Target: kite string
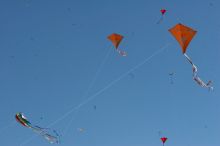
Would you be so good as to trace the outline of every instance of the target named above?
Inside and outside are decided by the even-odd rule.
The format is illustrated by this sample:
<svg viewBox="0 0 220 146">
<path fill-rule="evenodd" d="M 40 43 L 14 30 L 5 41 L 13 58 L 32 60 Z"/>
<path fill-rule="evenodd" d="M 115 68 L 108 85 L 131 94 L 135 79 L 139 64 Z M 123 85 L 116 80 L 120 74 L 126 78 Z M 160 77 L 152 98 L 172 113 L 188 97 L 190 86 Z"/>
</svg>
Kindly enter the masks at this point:
<svg viewBox="0 0 220 146">
<path fill-rule="evenodd" d="M 142 62 L 138 64 L 134 67 L 129 70 L 123 74 L 121 75 L 116 79 L 111 82 L 106 86 L 97 92 L 93 95 L 91 96 L 86 100 L 80 104 L 76 107 L 74 108 L 78 109 L 90 101 L 103 92 L 119 81 L 124 77 L 128 75 L 128 74 L 132 72 L 143 65 L 151 59 L 156 55 L 163 51 L 166 47 L 167 49 L 168 44 L 166 45 L 157 51 L 147 58 Z"/>
<path fill-rule="evenodd" d="M 155 56 L 166 49 L 169 45 L 169 43 L 165 45 L 156 51 L 150 56 L 146 58 L 146 59 L 135 66 L 120 76 L 116 79 L 109 83 L 108 85 L 101 89 L 97 92 L 91 96 L 86 100 L 77 106 L 75 107 L 73 107 L 68 111 L 53 122 L 48 125 L 47 127 L 53 126 L 54 125 L 62 120 L 72 113 L 73 111 L 77 110 L 81 107 L 100 94 L 109 88 L 124 77 L 125 76 L 130 73 L 137 69 L 146 63 L 150 60 Z M 26 144 L 36 137 L 38 136 L 35 136 L 37 135 L 33 136 L 21 144 L 20 146 L 22 146 Z"/>
<path fill-rule="evenodd" d="M 160 18 L 156 24 L 161 24 L 162 20 L 163 22 L 163 17 L 164 17 L 162 14 Z"/>
<path fill-rule="evenodd" d="M 148 57 L 142 62 L 138 64 L 131 69 L 129 70 L 125 73 L 120 76 L 118 76 L 120 77 L 114 80 L 105 87 L 101 89 L 97 92 L 88 98 L 88 99 L 77 106 L 72 108 L 67 112 L 59 118 L 50 124 L 48 125 L 50 126 L 54 125 L 60 121 L 73 112 L 73 111 L 78 109 L 83 105 L 89 101 L 96 96 L 100 94 L 111 86 L 118 81 L 123 77 L 132 72 L 143 65 L 156 55 L 158 54 L 167 48 L 169 44 L 164 45 L 162 48 L 161 48 L 153 53 L 152 55 Z"/>
<path fill-rule="evenodd" d="M 86 91 L 83 93 L 82 98 L 85 99 L 83 98 L 87 97 L 88 94 L 91 89 L 93 88 L 96 81 L 102 69 L 106 63 L 106 62 L 108 59 L 110 55 L 111 49 L 110 50 L 108 46 L 108 50 L 109 49 L 102 62 L 98 68 L 92 80 L 89 84 L 89 85 Z M 76 116 L 73 116 L 67 125 L 63 133 L 63 135 L 65 135 L 69 128 L 75 118 L 74 117 Z"/>
<path fill-rule="evenodd" d="M 104 59 L 102 63 L 95 74 L 95 75 L 88 88 L 87 89 L 84 93 L 82 97 L 85 98 L 83 97 L 87 97 L 86 96 L 95 83 L 96 80 L 100 72 L 108 58 L 109 55 L 111 51 L 111 49 L 110 48 L 108 52 L 107 53 L 107 54 Z M 19 145 L 21 146 L 25 145 L 34 139 L 34 138 L 40 136 L 38 135 L 34 135 Z M 63 135 L 66 133 L 69 128 L 69 127 L 74 119 L 74 117 L 73 117 L 68 124 L 64 131 L 64 134 Z M 69 112 L 63 117 L 63 119 L 68 115 L 72 113 L 73 111 Z M 59 119 L 58 123 L 60 121 Z"/>
</svg>

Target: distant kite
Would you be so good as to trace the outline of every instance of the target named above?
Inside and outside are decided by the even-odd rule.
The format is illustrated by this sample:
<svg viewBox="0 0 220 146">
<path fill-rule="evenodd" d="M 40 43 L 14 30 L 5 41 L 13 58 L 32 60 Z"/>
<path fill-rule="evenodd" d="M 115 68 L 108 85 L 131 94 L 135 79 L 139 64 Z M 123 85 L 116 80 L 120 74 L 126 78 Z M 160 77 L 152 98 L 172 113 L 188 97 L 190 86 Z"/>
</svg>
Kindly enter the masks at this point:
<svg viewBox="0 0 220 146">
<path fill-rule="evenodd" d="M 163 144 L 163 146 L 164 146 L 164 145 L 168 138 L 166 137 L 162 137 L 161 140 Z"/>
<path fill-rule="evenodd" d="M 78 131 L 82 133 L 83 132 L 86 130 L 83 128 L 78 128 Z"/>
<path fill-rule="evenodd" d="M 158 24 L 160 24 L 163 20 L 165 14 L 167 10 L 166 9 L 162 9 L 160 10 L 161 14 L 161 17 L 157 23 Z"/>
<path fill-rule="evenodd" d="M 173 78 L 174 72 L 170 72 L 172 73 L 169 73 L 170 79 L 170 84 L 173 84 Z"/>
<path fill-rule="evenodd" d="M 213 87 L 211 85 L 212 81 L 208 81 L 208 83 L 206 83 L 203 81 L 198 77 L 197 68 L 195 65 L 186 53 L 187 48 L 189 44 L 195 35 L 197 31 L 196 31 L 191 28 L 186 26 L 179 23 L 180 24 L 175 25 L 173 28 L 169 29 L 169 31 L 176 39 L 180 45 L 182 49 L 182 52 L 192 66 L 193 78 L 193 79 L 196 83 L 202 87 L 205 87 L 209 89 L 209 90 L 213 90 Z"/>
<path fill-rule="evenodd" d="M 56 131 L 49 128 L 40 128 L 42 127 L 32 125 L 27 119 L 24 115 L 24 114 L 20 112 L 16 114 L 15 117 L 17 121 L 18 122 L 25 127 L 32 129 L 33 131 L 42 136 L 48 141 L 51 143 L 59 143 L 59 135 Z"/>
<path fill-rule="evenodd" d="M 127 53 L 126 52 L 119 49 L 118 50 L 119 45 L 123 38 L 123 36 L 119 34 L 114 33 L 110 35 L 109 34 L 108 38 L 113 44 L 117 52 L 122 56 L 127 56 Z"/>
</svg>

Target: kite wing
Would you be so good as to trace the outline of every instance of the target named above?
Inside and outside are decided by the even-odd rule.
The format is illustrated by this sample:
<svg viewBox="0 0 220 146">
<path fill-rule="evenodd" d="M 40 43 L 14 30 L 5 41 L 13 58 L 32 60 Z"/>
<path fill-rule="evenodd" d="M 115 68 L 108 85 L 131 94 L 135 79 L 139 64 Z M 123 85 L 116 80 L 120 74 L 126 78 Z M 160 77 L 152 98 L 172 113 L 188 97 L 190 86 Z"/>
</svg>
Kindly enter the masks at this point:
<svg viewBox="0 0 220 146">
<path fill-rule="evenodd" d="M 175 25 L 173 28 L 169 29 L 169 31 L 176 39 L 180 45 L 182 49 L 182 53 L 184 54 L 185 53 L 188 46 L 191 41 L 195 35 L 197 31 L 196 31 L 189 27 L 179 23 L 180 24 Z"/>
<path fill-rule="evenodd" d="M 110 35 L 109 34 L 108 38 L 113 44 L 115 47 L 117 49 L 119 45 L 123 38 L 123 36 L 119 34 L 114 33 Z"/>
</svg>

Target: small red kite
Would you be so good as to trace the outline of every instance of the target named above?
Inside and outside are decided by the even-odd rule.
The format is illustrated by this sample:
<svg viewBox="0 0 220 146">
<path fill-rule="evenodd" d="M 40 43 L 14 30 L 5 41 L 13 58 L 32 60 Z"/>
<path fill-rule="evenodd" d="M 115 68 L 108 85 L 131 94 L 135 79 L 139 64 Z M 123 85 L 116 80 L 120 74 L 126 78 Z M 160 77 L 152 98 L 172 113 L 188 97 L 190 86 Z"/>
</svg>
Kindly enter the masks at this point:
<svg viewBox="0 0 220 146">
<path fill-rule="evenodd" d="M 164 146 L 164 145 L 168 138 L 166 137 L 162 137 L 161 140 L 163 144 L 163 146 Z"/>
<path fill-rule="evenodd" d="M 165 9 L 161 9 L 160 11 L 163 16 L 165 14 L 167 10 Z"/>
<path fill-rule="evenodd" d="M 163 18 L 167 10 L 166 9 L 162 9 L 160 10 L 161 14 L 161 17 L 157 23 L 158 24 L 160 24 L 163 20 Z"/>
</svg>

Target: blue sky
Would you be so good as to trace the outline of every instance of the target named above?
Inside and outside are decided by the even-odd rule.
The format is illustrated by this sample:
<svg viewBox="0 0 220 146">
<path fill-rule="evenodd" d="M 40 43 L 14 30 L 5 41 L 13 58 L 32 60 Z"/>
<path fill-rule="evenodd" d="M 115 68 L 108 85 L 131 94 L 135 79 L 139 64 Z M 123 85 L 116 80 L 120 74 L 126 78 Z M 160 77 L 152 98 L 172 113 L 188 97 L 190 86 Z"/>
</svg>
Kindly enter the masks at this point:
<svg viewBox="0 0 220 146">
<path fill-rule="evenodd" d="M 17 112 L 23 112 L 32 123 L 44 127 L 48 126 L 58 131 L 62 136 L 60 145 L 67 146 L 73 145 L 84 146 L 88 145 L 97 146 L 149 146 L 155 146 L 162 145 L 159 137 L 164 136 L 168 137 L 167 146 L 217 146 L 220 135 L 220 103 L 219 94 L 220 70 L 218 65 L 220 56 L 219 46 L 220 30 L 219 12 L 220 2 L 216 0 L 206 0 L 202 1 L 196 0 L 172 0 L 168 1 L 150 0 L 95 0 L 91 1 L 87 0 L 0 0 L 0 68 L 0 105 L 1 109 L 0 128 L 1 145 L 8 146 L 16 145 L 41 146 L 52 145 L 40 137 L 35 137 L 36 134 L 16 123 L 14 116 Z M 214 91 L 210 93 L 207 89 L 199 87 L 192 79 L 192 71 L 190 65 L 182 54 L 180 47 L 176 40 L 169 34 L 168 29 L 180 22 L 198 31 L 188 47 L 187 53 L 198 67 L 200 77 L 205 81 L 214 80 Z M 125 36 L 119 47 L 128 53 L 127 57 L 120 57 L 106 37 L 112 33 L 118 33 Z M 155 24 L 161 17 L 160 8 L 168 9 L 161 24 Z M 169 73 L 174 72 L 173 79 L 174 84 L 170 84 Z M 84 128 L 85 132 L 81 133 L 76 128 Z"/>
</svg>

